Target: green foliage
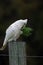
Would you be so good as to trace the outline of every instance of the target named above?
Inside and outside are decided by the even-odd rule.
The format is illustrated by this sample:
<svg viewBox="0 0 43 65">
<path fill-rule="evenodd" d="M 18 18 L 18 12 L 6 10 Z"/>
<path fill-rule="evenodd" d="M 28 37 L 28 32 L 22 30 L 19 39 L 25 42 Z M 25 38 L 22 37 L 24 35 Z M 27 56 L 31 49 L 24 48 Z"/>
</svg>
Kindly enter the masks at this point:
<svg viewBox="0 0 43 65">
<path fill-rule="evenodd" d="M 28 27 L 24 27 L 22 28 L 23 34 L 21 35 L 28 37 L 30 35 L 31 35 L 32 28 Z"/>
</svg>

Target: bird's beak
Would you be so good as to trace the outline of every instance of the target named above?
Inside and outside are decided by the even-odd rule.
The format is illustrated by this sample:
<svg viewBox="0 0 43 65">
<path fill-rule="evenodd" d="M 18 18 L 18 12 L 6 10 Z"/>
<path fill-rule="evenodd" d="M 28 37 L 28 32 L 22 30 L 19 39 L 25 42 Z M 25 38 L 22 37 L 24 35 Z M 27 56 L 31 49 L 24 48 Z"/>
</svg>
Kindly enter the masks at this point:
<svg viewBox="0 0 43 65">
<path fill-rule="evenodd" d="M 27 22 L 29 20 L 27 19 L 23 20 Z"/>
<path fill-rule="evenodd" d="M 26 19 L 25 18 L 24 23 L 27 24 L 28 19 Z"/>
</svg>

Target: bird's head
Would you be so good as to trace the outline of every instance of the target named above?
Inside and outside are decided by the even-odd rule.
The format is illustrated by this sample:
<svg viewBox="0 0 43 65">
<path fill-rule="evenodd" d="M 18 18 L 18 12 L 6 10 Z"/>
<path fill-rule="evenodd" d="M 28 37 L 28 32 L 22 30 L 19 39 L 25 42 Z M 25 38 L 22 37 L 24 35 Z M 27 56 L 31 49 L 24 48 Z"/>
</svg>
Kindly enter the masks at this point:
<svg viewBox="0 0 43 65">
<path fill-rule="evenodd" d="M 23 21 L 24 25 L 26 25 L 28 20 L 29 19 L 24 19 Z"/>
<path fill-rule="evenodd" d="M 23 19 L 25 20 L 22 20 L 23 27 L 22 28 L 26 26 L 28 19 Z"/>
</svg>

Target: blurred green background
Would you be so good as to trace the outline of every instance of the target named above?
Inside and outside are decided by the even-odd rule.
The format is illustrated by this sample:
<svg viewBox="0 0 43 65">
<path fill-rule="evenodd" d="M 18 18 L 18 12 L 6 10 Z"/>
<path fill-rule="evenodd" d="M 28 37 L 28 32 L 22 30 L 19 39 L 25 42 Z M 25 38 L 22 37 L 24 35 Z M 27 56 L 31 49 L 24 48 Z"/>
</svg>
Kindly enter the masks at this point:
<svg viewBox="0 0 43 65">
<path fill-rule="evenodd" d="M 43 56 L 43 0 L 0 0 L 0 47 L 1 47 L 5 36 L 5 32 L 8 26 L 15 21 L 19 19 L 23 19 L 27 18 L 28 20 L 28 24 L 26 25 L 34 29 L 35 30 L 31 33 L 33 34 L 26 38 L 23 38 L 24 41 L 26 41 L 26 48 L 27 56 Z M 27 57 L 27 65 L 43 65 L 43 57 Z M 8 57 L 9 56 L 1 56 L 3 54 L 9 55 L 8 54 L 8 46 L 4 51 L 0 51 L 0 60 L 0 65 L 8 65 L 9 64 Z"/>
</svg>

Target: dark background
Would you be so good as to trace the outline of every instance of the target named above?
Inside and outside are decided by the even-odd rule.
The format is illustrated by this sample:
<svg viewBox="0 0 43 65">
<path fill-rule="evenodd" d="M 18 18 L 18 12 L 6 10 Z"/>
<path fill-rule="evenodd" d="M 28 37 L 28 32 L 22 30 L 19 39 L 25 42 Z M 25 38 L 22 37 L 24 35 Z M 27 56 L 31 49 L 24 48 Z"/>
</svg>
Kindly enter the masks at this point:
<svg viewBox="0 0 43 65">
<path fill-rule="evenodd" d="M 43 65 L 43 56 L 42 58 L 43 54 L 43 0 L 0 0 L 0 48 L 2 45 L 4 40 L 5 34 L 5 32 L 8 26 L 15 21 L 19 19 L 23 19 L 27 18 L 28 19 L 28 23 L 27 26 L 31 27 L 33 30 L 32 35 L 29 36 L 29 37 L 22 39 L 25 40 L 26 40 L 26 50 L 27 56 L 39 56 L 37 57 L 27 57 L 27 65 Z M 8 49 L 8 45 L 4 51 L 0 51 L 0 65 L 8 65 L 9 63 Z M 40 56 L 42 57 L 39 57 Z"/>
</svg>

